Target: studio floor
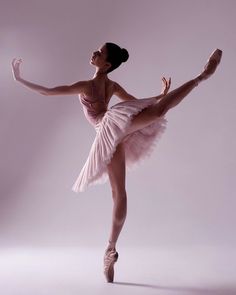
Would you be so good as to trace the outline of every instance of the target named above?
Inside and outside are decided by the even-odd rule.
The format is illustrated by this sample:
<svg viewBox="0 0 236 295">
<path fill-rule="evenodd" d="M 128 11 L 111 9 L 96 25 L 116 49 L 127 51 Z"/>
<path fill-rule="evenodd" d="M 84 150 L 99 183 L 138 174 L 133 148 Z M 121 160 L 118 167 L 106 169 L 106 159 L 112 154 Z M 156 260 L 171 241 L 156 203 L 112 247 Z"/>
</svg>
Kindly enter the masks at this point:
<svg viewBox="0 0 236 295">
<path fill-rule="evenodd" d="M 152 294 L 171 295 L 177 294 L 190 295 L 236 295 L 236 251 L 228 247 L 200 246 L 176 248 L 128 248 L 118 247 L 119 258 L 115 266 L 115 276 L 114 283 L 106 283 L 103 273 L 103 255 L 104 249 L 98 248 L 67 247 L 17 248 L 2 248 L 0 252 L 0 295 L 84 295 L 89 294 L 114 295 L 144 295 Z"/>
</svg>

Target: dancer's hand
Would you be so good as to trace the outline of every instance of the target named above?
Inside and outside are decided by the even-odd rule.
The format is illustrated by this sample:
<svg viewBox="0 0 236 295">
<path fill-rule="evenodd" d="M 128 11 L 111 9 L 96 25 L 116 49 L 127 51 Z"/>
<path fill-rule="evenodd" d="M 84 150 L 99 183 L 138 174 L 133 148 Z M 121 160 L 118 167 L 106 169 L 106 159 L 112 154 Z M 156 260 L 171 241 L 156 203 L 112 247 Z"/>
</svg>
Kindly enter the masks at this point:
<svg viewBox="0 0 236 295">
<path fill-rule="evenodd" d="M 20 64 L 22 61 L 22 59 L 17 60 L 15 57 L 12 62 L 12 71 L 14 79 L 15 81 L 16 79 L 16 81 L 20 79 L 20 71 L 19 66 L 20 68 Z"/>
<path fill-rule="evenodd" d="M 166 95 L 168 92 L 170 88 L 171 82 L 171 78 L 168 79 L 170 80 L 166 80 L 166 78 L 164 77 L 162 77 L 162 89 L 161 93 L 162 95 Z"/>
</svg>

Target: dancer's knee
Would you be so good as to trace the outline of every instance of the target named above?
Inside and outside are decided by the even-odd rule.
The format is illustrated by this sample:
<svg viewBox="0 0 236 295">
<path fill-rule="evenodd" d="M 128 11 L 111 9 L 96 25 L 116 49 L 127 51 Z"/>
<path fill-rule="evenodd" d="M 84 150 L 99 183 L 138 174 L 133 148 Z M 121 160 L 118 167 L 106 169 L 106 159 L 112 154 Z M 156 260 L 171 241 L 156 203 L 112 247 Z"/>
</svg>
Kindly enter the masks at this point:
<svg viewBox="0 0 236 295">
<path fill-rule="evenodd" d="M 161 117 L 165 115 L 169 109 L 170 108 L 168 104 L 167 103 L 163 103 L 162 101 L 158 103 L 155 107 L 155 116 L 157 117 Z"/>
<path fill-rule="evenodd" d="M 120 187 L 116 186 L 113 185 L 112 190 L 112 195 L 113 199 L 115 202 L 119 202 L 127 198 L 127 196 L 126 191 L 124 187 Z"/>
</svg>

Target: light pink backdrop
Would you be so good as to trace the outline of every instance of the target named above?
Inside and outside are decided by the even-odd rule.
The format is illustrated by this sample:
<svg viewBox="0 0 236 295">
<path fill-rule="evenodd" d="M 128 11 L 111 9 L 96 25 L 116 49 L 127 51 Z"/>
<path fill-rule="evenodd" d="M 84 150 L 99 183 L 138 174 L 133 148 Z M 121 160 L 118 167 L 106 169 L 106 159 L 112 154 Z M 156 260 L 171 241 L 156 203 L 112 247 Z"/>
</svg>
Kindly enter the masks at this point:
<svg viewBox="0 0 236 295">
<path fill-rule="evenodd" d="M 0 198 L 0 241 L 2 246 L 29 245 L 105 245 L 110 228 L 112 203 L 109 184 L 93 187 L 81 194 L 76 194 L 70 190 L 85 161 L 95 134 L 94 130 L 85 119 L 77 96 L 43 96 L 24 87 L 12 79 L 11 61 L 14 57 L 22 58 L 22 77 L 30 81 L 50 87 L 72 83 L 76 81 L 92 78 L 94 69 L 89 64 L 91 52 L 107 41 L 115 42 L 128 49 L 130 56 L 128 62 L 109 75 L 111 79 L 116 80 L 129 92 L 137 97 L 147 97 L 161 93 L 161 76 L 172 77 L 172 89 L 194 77 L 202 70 L 210 53 L 217 47 L 223 50 L 222 62 L 215 75 L 196 89 L 179 105 L 167 114 L 168 123 L 167 130 L 158 144 L 151 158 L 136 170 L 127 175 L 128 207 L 128 216 L 119 240 L 123 245 L 150 245 L 215 244 L 235 246 L 235 204 L 236 142 L 235 138 L 236 108 L 235 88 L 236 66 L 235 15 L 236 1 L 197 1 L 193 0 L 169 1 L 127 1 L 123 0 L 77 1 L 18 1 L 1 1 L 0 18 L 0 87 L 1 95 L 0 138 Z M 114 97 L 113 104 L 118 100 Z"/>
</svg>

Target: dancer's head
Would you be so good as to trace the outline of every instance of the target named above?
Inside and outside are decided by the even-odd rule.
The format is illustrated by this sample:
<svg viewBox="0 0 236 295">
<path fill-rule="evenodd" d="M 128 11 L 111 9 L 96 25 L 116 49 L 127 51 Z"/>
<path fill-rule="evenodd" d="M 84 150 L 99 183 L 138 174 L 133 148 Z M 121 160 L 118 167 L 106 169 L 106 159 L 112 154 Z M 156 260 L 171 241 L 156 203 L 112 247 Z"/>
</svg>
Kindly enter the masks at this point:
<svg viewBox="0 0 236 295">
<path fill-rule="evenodd" d="M 103 46 L 99 48 L 99 50 L 94 52 L 91 60 L 91 64 L 95 65 L 97 67 L 101 70 L 107 73 L 109 73 L 120 66 L 122 62 L 126 62 L 128 60 L 129 56 L 128 51 L 125 49 L 113 43 L 108 42 L 103 45 Z"/>
</svg>

